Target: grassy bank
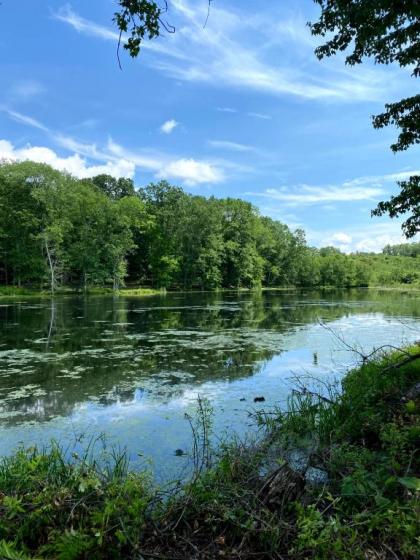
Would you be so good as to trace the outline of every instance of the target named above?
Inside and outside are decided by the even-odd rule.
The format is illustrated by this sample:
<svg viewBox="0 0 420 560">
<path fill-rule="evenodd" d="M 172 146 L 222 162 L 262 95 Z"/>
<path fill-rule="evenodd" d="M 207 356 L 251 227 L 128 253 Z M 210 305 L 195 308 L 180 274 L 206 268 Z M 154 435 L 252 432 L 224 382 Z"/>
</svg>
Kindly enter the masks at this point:
<svg viewBox="0 0 420 560">
<path fill-rule="evenodd" d="M 13 286 L 0 286 L 0 297 L 11 297 L 32 296 L 36 296 L 40 297 L 45 293 L 41 291 L 29 288 Z"/>
<path fill-rule="evenodd" d="M 66 295 L 107 295 L 112 294 L 130 296 L 146 296 L 161 295 L 167 292 L 166 290 L 162 290 L 147 288 L 124 288 L 116 292 L 111 289 L 113 288 L 99 287 L 90 287 L 87 291 L 79 290 L 68 287 L 62 287 L 55 291 L 55 296 Z M 36 290 L 31 288 L 27 288 L 14 286 L 0 286 L 0 298 L 33 297 L 52 297 L 51 291 L 46 290 Z"/>
<path fill-rule="evenodd" d="M 415 559 L 419 550 L 420 466 L 420 346 L 371 359 L 346 375 L 338 392 L 330 388 L 318 394 L 314 388 L 301 387 L 291 396 L 288 411 L 272 410 L 257 417 L 262 433 L 252 442 L 227 441 L 211 454 L 208 444 L 211 420 L 201 402 L 199 421 L 194 424 L 194 475 L 186 486 L 171 485 L 163 489 L 153 489 L 148 473 L 129 473 L 125 455 L 118 455 L 98 464 L 87 454 L 66 459 L 64 452 L 54 445 L 48 450 L 22 450 L 0 462 L 0 558 L 15 559 L 57 558 L 62 560 L 124 558 L 143 559 L 278 558 L 309 559 Z"/>
<path fill-rule="evenodd" d="M 375 285 L 359 287 L 348 287 L 324 286 L 314 287 L 294 286 L 228 289 L 209 290 L 204 292 L 219 293 L 236 293 L 259 292 L 299 292 L 299 290 L 324 291 L 333 291 L 351 289 L 369 289 L 386 291 L 407 292 L 420 292 L 420 284 L 397 284 L 389 286 L 381 285 Z M 70 295 L 117 295 L 133 297 L 138 297 L 164 295 L 168 293 L 203 293 L 203 290 L 173 290 L 146 288 L 123 288 L 115 292 L 110 288 L 92 287 L 86 291 L 73 289 L 68 287 L 64 287 L 55 291 L 55 296 Z M 0 298 L 12 298 L 30 297 L 49 298 L 52 297 L 51 291 L 11 286 L 0 286 Z"/>
<path fill-rule="evenodd" d="M 163 295 L 167 293 L 167 290 L 163 288 L 162 289 L 142 288 L 122 288 L 118 293 L 119 295 L 128 296 L 148 296 Z"/>
</svg>

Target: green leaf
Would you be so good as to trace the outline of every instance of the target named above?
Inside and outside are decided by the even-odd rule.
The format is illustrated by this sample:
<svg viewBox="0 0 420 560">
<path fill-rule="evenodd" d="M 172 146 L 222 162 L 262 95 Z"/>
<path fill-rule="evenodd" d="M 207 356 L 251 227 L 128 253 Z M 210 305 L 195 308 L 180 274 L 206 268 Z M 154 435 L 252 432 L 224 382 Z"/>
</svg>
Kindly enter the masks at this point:
<svg viewBox="0 0 420 560">
<path fill-rule="evenodd" d="M 16 550 L 15 545 L 12 543 L 1 540 L 0 543 L 0 558 L 3 560 L 35 560 L 35 558 L 32 558 L 20 551 Z"/>
<path fill-rule="evenodd" d="M 405 405 L 407 412 L 411 414 L 416 412 L 416 404 L 413 400 L 409 400 Z"/>
<path fill-rule="evenodd" d="M 398 481 L 407 488 L 411 490 L 415 490 L 416 492 L 420 492 L 420 478 L 412 477 L 400 477 L 402 478 L 398 478 Z"/>
</svg>

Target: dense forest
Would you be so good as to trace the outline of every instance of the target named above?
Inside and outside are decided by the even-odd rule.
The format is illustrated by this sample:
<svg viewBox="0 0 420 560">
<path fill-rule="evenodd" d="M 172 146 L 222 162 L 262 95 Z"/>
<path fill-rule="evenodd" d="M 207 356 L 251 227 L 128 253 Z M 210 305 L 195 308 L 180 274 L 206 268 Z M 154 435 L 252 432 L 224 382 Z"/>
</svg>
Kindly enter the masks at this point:
<svg viewBox="0 0 420 560">
<path fill-rule="evenodd" d="M 419 243 L 384 248 L 384 255 L 345 255 L 333 247 L 318 249 L 307 246 L 303 229 L 291 231 L 285 224 L 260 215 L 254 205 L 239 199 L 206 197 L 187 194 L 180 188 L 163 181 L 137 189 L 132 180 L 103 175 L 81 180 L 42 164 L 30 162 L 6 163 L 0 164 L 0 283 L 6 285 L 29 286 L 54 290 L 63 285 L 83 289 L 108 286 L 118 289 L 126 283 L 157 288 L 205 289 L 292 286 L 367 286 L 370 282 L 387 284 L 416 282 L 419 277 L 417 262 Z"/>
</svg>

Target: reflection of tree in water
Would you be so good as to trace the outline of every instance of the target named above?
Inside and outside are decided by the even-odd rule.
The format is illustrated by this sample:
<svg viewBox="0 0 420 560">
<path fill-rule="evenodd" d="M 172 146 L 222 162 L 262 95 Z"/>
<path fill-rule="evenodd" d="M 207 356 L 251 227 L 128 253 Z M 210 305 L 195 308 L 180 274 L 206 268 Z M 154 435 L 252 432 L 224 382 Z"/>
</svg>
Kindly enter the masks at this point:
<svg viewBox="0 0 420 560">
<path fill-rule="evenodd" d="M 420 312 L 418 299 L 408 299 L 406 309 L 401 313 L 401 302 L 370 290 L 360 291 L 312 293 L 276 292 L 249 294 L 181 294 L 149 299 L 94 297 L 86 299 L 59 298 L 52 304 L 48 302 L 20 304 L 0 308 L 1 333 L 0 338 L 0 422 L 9 425 L 29 420 L 44 421 L 58 415 L 69 415 L 77 405 L 94 399 L 103 405 L 119 402 L 128 402 L 146 393 L 148 398 L 164 402 L 182 394 L 187 388 L 209 381 L 224 380 L 228 381 L 253 375 L 260 370 L 262 364 L 284 349 L 283 336 L 320 319 L 327 322 L 360 312 L 380 312 L 392 315 L 418 316 Z M 2 353 L 10 349 L 17 350 L 8 354 Z"/>
</svg>

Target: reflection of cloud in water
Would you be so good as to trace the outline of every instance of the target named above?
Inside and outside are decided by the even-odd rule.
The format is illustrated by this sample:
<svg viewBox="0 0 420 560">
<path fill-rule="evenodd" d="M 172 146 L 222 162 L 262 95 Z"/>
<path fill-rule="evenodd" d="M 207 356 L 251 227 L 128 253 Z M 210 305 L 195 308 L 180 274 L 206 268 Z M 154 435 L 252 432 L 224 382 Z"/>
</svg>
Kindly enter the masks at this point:
<svg viewBox="0 0 420 560">
<path fill-rule="evenodd" d="M 151 299 L 139 306 L 139 299 L 121 298 L 57 299 L 53 324 L 51 324 L 51 304 L 11 305 L 0 309 L 0 423 L 4 437 L 0 440 L 0 453 L 8 452 L 19 441 L 45 441 L 52 437 L 62 437 L 85 431 L 92 432 L 105 431 L 112 439 L 134 453 L 140 447 L 157 460 L 189 443 L 189 429 L 183 414 L 194 412 L 198 394 L 209 399 L 215 410 L 215 430 L 218 434 L 225 429 L 246 430 L 249 422 L 247 411 L 255 407 L 265 407 L 285 400 L 291 389 L 290 376 L 307 372 L 329 380 L 353 360 L 333 335 L 317 323 L 319 318 L 351 344 L 368 349 L 386 343 L 397 344 L 404 340 L 418 338 L 419 300 L 408 295 L 400 298 L 363 290 L 352 292 L 335 292 L 319 298 L 295 293 L 237 294 L 187 294 Z M 253 404 L 255 396 L 265 396 L 265 403 Z"/>
</svg>

